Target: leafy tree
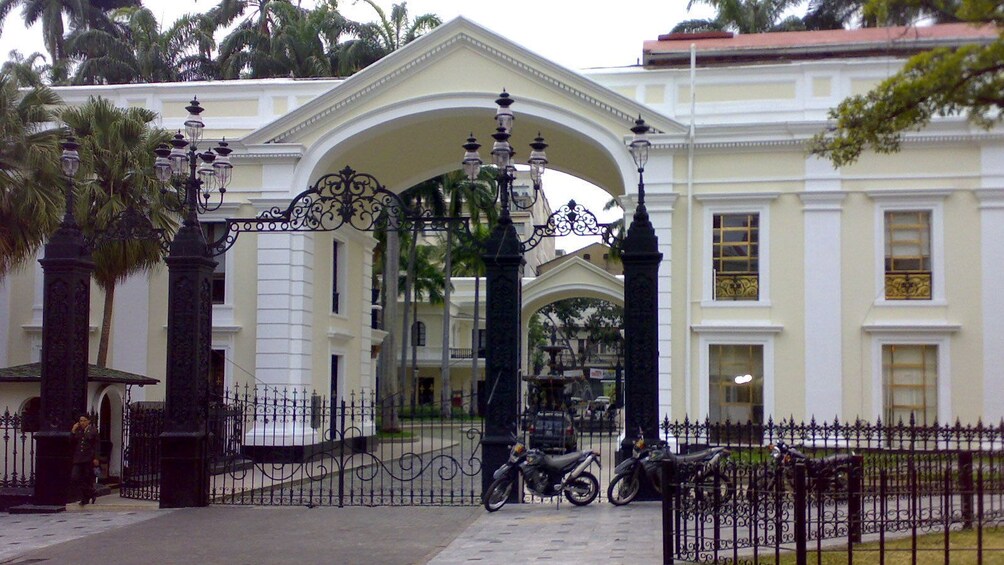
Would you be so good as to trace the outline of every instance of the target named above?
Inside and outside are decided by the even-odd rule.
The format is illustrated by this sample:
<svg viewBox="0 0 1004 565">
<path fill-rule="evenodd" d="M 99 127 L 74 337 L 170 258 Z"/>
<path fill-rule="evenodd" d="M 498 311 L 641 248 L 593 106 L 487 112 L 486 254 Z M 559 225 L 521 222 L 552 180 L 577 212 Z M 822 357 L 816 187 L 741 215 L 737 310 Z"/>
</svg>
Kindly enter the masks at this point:
<svg viewBox="0 0 1004 565">
<path fill-rule="evenodd" d="M 1001 122 L 1004 104 L 1004 34 L 998 31 L 995 39 L 987 43 L 935 48 L 917 54 L 909 58 L 902 69 L 869 92 L 846 99 L 828 114 L 834 125 L 831 130 L 816 135 L 811 144 L 812 153 L 830 159 L 835 166 L 842 166 L 855 162 L 864 150 L 873 150 L 880 153 L 892 153 L 899 150 L 904 132 L 918 130 L 928 125 L 935 116 L 965 115 L 971 123 L 988 130 Z M 1004 22 L 1004 4 L 999 0 L 960 0 L 957 15 L 961 20 L 975 24 L 993 24 L 1000 30 Z M 865 14 L 884 14 L 898 8 L 922 6 L 925 0 L 869 0 Z"/>
<path fill-rule="evenodd" d="M 545 319 L 549 330 L 554 332 L 559 341 L 570 351 L 575 351 L 575 365 L 584 371 L 597 345 L 602 344 L 612 345 L 619 342 L 620 338 L 619 330 L 623 323 L 623 309 L 600 299 L 577 297 L 557 301 L 547 305 L 538 311 Z M 571 344 L 585 334 L 584 347 L 577 350 Z"/>
<path fill-rule="evenodd" d="M 85 232 L 91 234 L 107 232 L 127 209 L 141 210 L 148 214 L 154 227 L 174 230 L 175 221 L 160 204 L 160 185 L 153 174 L 153 149 L 168 138 L 167 132 L 153 127 L 158 114 L 143 108 L 117 108 L 108 99 L 92 98 L 82 106 L 65 108 L 59 117 L 79 139 L 81 159 L 80 185 L 82 196 L 78 201 L 77 215 Z M 94 279 L 104 292 L 102 323 L 97 359 L 98 366 L 106 366 L 116 285 L 131 275 L 148 270 L 161 261 L 161 249 L 157 241 L 115 241 L 99 239 L 92 254 L 95 265 Z"/>
<path fill-rule="evenodd" d="M 4 69 L 0 74 L 0 278 L 34 256 L 38 248 L 57 226 L 64 210 L 64 192 L 66 184 L 59 166 L 59 143 L 64 134 L 62 130 L 51 126 L 54 120 L 51 108 L 61 103 L 59 97 L 47 87 L 37 84 L 19 92 L 21 84 L 16 76 Z"/>
</svg>

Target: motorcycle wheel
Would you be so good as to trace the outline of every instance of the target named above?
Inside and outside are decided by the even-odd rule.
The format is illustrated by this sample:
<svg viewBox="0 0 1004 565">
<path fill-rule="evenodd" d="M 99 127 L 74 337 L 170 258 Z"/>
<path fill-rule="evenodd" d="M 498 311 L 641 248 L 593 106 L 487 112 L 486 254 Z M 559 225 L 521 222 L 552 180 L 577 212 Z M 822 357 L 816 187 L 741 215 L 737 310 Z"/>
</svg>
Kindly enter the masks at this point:
<svg viewBox="0 0 1004 565">
<path fill-rule="evenodd" d="M 607 497 L 609 501 L 616 506 L 626 505 L 634 500 L 640 490 L 640 481 L 634 472 L 628 472 L 617 475 L 611 482 L 607 490 Z"/>
<path fill-rule="evenodd" d="M 588 472 L 584 472 L 573 481 L 565 486 L 564 493 L 565 497 L 573 504 L 577 506 L 584 506 L 590 504 L 597 496 L 599 492 L 599 483 L 596 477 Z"/>
<path fill-rule="evenodd" d="M 702 482 L 695 486 L 695 496 L 699 499 L 712 504 L 716 502 L 720 504 L 728 502 L 732 497 L 735 490 L 731 480 L 724 474 L 710 475 Z M 717 501 L 715 496 L 716 484 L 717 479 L 717 484 L 718 496 Z"/>
<path fill-rule="evenodd" d="M 514 481 L 509 477 L 503 477 L 493 481 L 483 496 L 483 505 L 488 512 L 494 512 L 502 508 L 507 502 L 512 490 Z"/>
</svg>

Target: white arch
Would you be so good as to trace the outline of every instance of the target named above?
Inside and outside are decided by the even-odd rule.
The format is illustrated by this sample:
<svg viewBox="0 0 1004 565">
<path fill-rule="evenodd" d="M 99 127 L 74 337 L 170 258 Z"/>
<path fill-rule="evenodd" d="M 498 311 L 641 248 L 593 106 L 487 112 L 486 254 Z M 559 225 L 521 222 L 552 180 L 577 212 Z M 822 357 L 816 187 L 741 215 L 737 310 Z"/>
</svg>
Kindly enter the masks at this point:
<svg viewBox="0 0 1004 565">
<path fill-rule="evenodd" d="M 521 348 L 524 353 L 521 360 L 521 368 L 526 374 L 528 359 L 528 339 L 530 318 L 538 310 L 548 304 L 567 298 L 578 297 L 597 298 L 622 306 L 624 305 L 624 296 L 623 277 L 612 275 L 599 267 L 577 257 L 572 257 L 560 266 L 524 284 L 520 312 Z"/>
<path fill-rule="evenodd" d="M 494 96 L 484 93 L 448 93 L 403 100 L 351 119 L 337 126 L 305 150 L 295 168 L 290 196 L 295 195 L 308 187 L 320 176 L 329 172 L 323 165 L 326 158 L 342 144 L 349 143 L 359 136 L 366 137 L 381 130 L 381 126 L 404 123 L 419 116 L 432 113 L 470 113 L 474 111 L 490 116 L 494 109 Z M 518 100 L 518 111 L 520 115 L 530 116 L 550 122 L 590 140 L 601 148 L 617 166 L 619 176 L 626 190 L 633 187 L 636 169 L 622 136 L 617 136 L 581 115 L 564 108 L 527 98 Z M 407 182 L 415 183 L 459 167 L 462 139 L 457 139 L 457 162 L 449 164 L 430 164 L 427 169 L 415 172 Z M 574 168 L 566 167 L 561 169 L 575 174 Z"/>
<path fill-rule="evenodd" d="M 121 476 L 122 460 L 121 462 L 123 424 L 122 420 L 124 403 L 122 392 L 118 386 L 112 385 L 103 388 L 96 393 L 95 411 L 100 415 L 102 403 L 107 399 L 110 405 L 110 422 L 99 422 L 100 426 L 110 426 L 109 435 L 112 445 L 108 465 L 108 473 L 113 476 Z"/>
</svg>

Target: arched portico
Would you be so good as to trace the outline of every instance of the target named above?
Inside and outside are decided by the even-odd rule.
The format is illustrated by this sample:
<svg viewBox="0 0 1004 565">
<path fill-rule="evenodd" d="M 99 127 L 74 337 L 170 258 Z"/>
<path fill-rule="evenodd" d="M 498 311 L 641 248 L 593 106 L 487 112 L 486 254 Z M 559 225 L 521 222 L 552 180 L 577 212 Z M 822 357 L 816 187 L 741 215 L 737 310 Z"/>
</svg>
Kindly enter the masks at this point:
<svg viewBox="0 0 1004 565">
<path fill-rule="evenodd" d="M 563 299 L 581 297 L 601 299 L 620 306 L 624 306 L 624 282 L 622 277 L 615 276 L 580 258 L 572 258 L 556 268 L 523 284 L 523 297 L 521 309 L 521 348 L 523 352 L 521 368 L 524 374 L 528 374 L 527 359 L 529 355 L 528 336 L 530 319 L 540 308 Z"/>
</svg>

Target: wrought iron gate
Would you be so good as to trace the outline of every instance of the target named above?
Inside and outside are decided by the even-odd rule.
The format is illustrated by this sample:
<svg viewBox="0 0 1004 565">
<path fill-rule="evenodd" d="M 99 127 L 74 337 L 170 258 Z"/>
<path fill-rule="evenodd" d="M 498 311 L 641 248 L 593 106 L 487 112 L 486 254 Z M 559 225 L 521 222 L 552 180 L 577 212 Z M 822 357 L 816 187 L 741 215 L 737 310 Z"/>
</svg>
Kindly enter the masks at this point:
<svg viewBox="0 0 1004 565">
<path fill-rule="evenodd" d="M 256 505 L 355 506 L 405 505 L 475 505 L 480 503 L 481 442 L 482 432 L 481 420 L 467 417 L 470 398 L 454 398 L 444 414 L 441 404 L 414 405 L 400 396 L 388 401 L 379 401 L 371 394 L 353 394 L 330 405 L 328 399 L 301 389 L 249 388 L 228 394 L 224 404 L 210 413 L 211 502 L 217 504 Z"/>
<path fill-rule="evenodd" d="M 123 405 L 121 447 L 122 445 L 122 480 L 120 488 L 120 496 L 124 498 L 150 500 L 160 500 L 160 436 L 163 429 L 164 413 L 163 402 L 131 402 L 127 391 L 126 401 Z"/>
</svg>

